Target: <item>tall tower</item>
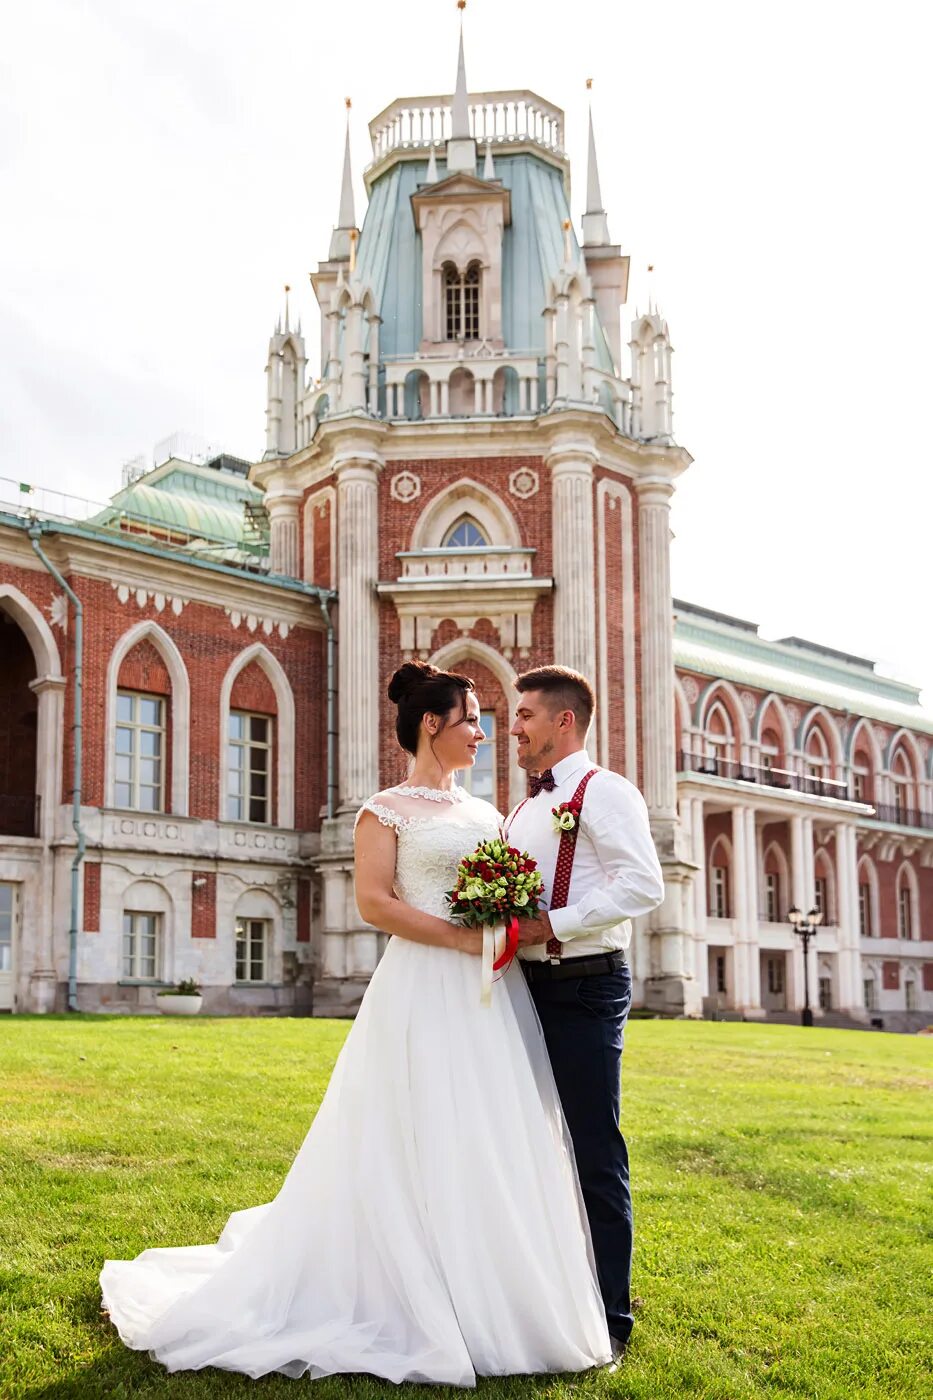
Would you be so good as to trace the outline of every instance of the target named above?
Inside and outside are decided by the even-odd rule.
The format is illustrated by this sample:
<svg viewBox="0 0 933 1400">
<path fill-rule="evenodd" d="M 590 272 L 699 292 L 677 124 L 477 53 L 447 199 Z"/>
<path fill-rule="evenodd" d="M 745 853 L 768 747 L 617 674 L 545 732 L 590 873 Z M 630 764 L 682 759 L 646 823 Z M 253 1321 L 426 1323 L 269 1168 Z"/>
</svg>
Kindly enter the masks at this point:
<svg viewBox="0 0 933 1400">
<path fill-rule="evenodd" d="M 679 853 L 674 788 L 672 618 L 668 552 L 670 494 L 691 458 L 671 437 L 669 341 L 664 323 L 641 317 L 632 333 L 632 376 L 622 376 L 620 319 L 627 292 L 629 258 L 609 239 L 590 115 L 586 209 L 578 242 L 569 205 L 570 178 L 561 108 L 528 91 L 469 92 L 462 25 L 453 94 L 447 99 L 399 97 L 369 122 L 373 158 L 363 174 L 369 202 L 361 231 L 355 230 L 348 131 L 338 227 L 312 281 L 322 314 L 322 377 L 299 400 L 297 448 L 254 469 L 272 499 L 296 501 L 304 579 L 321 582 L 322 559 L 333 559 L 338 596 L 338 803 L 323 825 L 314 861 L 322 891 L 315 1007 L 322 1012 L 355 1006 L 387 937 L 361 923 L 352 896 L 354 814 L 365 797 L 405 775 L 384 699 L 385 680 L 404 658 L 419 657 L 472 674 L 491 738 L 482 772 L 467 777 L 506 812 L 527 793 L 508 735 L 517 673 L 553 660 L 583 669 L 594 681 L 599 707 L 588 747 L 598 761 L 625 773 L 644 790 L 668 882 L 669 900 L 636 934 L 634 972 L 641 1001 L 668 1009 L 699 1009 L 685 892 L 693 870 Z"/>
</svg>

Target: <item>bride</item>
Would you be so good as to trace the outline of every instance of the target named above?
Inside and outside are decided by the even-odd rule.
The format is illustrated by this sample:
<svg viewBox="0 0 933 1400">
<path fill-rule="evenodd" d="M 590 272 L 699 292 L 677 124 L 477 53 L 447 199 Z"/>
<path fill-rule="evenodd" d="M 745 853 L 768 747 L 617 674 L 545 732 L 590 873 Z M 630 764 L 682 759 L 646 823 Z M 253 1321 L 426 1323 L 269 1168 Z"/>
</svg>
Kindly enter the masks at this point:
<svg viewBox="0 0 933 1400">
<path fill-rule="evenodd" d="M 482 733 L 478 703 L 469 679 L 410 662 L 395 673 L 389 687 L 400 745 L 414 758 L 408 782 L 380 793 L 361 808 L 356 829 L 356 892 L 361 917 L 392 935 L 335 1066 L 324 1100 L 275 1200 L 231 1214 L 216 1245 L 148 1249 L 131 1261 L 106 1261 L 100 1276 L 104 1305 L 127 1347 L 146 1350 L 171 1371 L 214 1366 L 258 1377 L 275 1370 L 292 1377 L 364 1372 L 388 1379 L 474 1387 L 477 1375 L 580 1371 L 610 1360 L 610 1345 L 570 1143 L 536 1014 L 517 962 L 494 986 L 491 1008 L 480 1005 L 480 932 L 449 923 L 444 899 L 460 859 L 501 827 L 497 811 L 454 784 L 454 773 L 472 765 Z"/>
</svg>

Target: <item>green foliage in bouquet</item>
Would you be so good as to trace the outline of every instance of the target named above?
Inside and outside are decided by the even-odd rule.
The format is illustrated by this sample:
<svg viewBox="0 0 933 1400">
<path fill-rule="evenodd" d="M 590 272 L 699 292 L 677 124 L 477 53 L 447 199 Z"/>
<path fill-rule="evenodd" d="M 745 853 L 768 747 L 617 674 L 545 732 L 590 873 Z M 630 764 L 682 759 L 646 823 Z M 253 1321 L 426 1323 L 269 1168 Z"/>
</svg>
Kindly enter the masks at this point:
<svg viewBox="0 0 933 1400">
<path fill-rule="evenodd" d="M 475 926 L 504 923 L 511 917 L 534 917 L 540 909 L 539 901 L 543 886 L 542 877 L 533 858 L 511 846 L 503 839 L 497 838 L 480 843 L 474 852 L 463 859 L 458 868 L 456 886 L 446 896 L 453 918 L 464 925 Z"/>
</svg>

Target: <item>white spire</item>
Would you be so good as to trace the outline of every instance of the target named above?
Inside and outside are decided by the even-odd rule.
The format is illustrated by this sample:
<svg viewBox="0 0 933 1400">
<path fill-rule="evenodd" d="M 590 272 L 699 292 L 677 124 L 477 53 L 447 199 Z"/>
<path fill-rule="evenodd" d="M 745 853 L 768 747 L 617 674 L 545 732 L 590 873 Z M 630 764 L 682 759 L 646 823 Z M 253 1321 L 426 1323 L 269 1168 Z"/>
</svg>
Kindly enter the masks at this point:
<svg viewBox="0 0 933 1400">
<path fill-rule="evenodd" d="M 487 140 L 483 172 L 483 179 L 491 181 L 496 178 L 492 152 L 492 145 L 491 140 Z"/>
<path fill-rule="evenodd" d="M 461 4 L 458 0 L 458 7 L 461 11 L 461 18 L 456 87 L 453 101 L 452 120 L 452 139 L 469 139 L 470 134 L 463 37 L 462 11 L 465 7 L 465 0 Z"/>
<path fill-rule="evenodd" d="M 428 184 L 436 183 L 438 179 L 438 175 L 436 159 L 436 152 L 434 144 L 432 143 L 430 151 L 426 180 Z"/>
<path fill-rule="evenodd" d="M 592 103 L 590 99 L 589 110 L 587 184 L 587 204 L 583 219 L 584 246 L 607 245 L 611 243 L 606 213 L 602 204 L 593 122 Z M 587 90 L 591 92 L 592 80 L 587 78 Z"/>
<path fill-rule="evenodd" d="M 347 117 L 344 161 L 338 227 L 349 229 L 355 227 L 355 211 L 352 181 L 350 141 L 350 130 L 349 115 L 351 107 L 351 98 L 345 98 Z"/>
<path fill-rule="evenodd" d="M 346 135 L 338 223 L 332 234 L 329 256 L 331 260 L 347 259 L 350 255 L 349 240 L 349 232 L 356 229 L 355 210 L 352 177 L 350 139 L 350 113 L 352 102 L 348 96 L 345 100 L 347 114 Z"/>
<path fill-rule="evenodd" d="M 457 0 L 461 15 L 457 76 L 452 111 L 452 133 L 447 145 L 447 169 L 449 174 L 461 172 L 476 175 L 476 143 L 470 132 L 469 112 L 464 55 L 462 12 L 465 8 L 466 0 Z"/>
</svg>

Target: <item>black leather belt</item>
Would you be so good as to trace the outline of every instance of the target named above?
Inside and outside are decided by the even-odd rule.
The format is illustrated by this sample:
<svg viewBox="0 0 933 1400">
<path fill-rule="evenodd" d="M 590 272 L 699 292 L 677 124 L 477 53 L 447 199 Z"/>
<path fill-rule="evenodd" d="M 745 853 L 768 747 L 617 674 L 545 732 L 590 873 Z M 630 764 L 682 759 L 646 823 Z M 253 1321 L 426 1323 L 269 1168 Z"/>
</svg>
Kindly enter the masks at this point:
<svg viewBox="0 0 933 1400">
<path fill-rule="evenodd" d="M 627 959 L 622 951 L 604 953 L 575 957 L 563 958 L 559 961 L 523 961 L 522 965 L 526 978 L 530 982 L 562 980 L 611 973 L 626 965 Z"/>
</svg>

